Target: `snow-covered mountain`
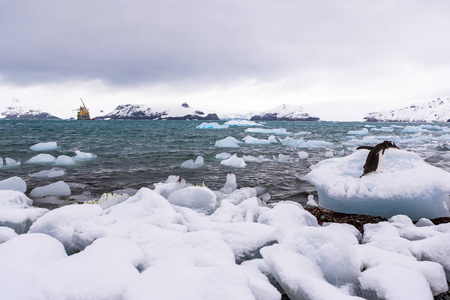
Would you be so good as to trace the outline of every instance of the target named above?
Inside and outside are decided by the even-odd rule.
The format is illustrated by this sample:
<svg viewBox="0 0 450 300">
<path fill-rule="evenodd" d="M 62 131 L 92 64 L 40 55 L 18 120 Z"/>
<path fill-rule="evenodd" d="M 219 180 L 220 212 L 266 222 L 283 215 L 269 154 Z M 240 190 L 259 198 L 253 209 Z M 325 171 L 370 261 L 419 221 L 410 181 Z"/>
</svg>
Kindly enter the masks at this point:
<svg viewBox="0 0 450 300">
<path fill-rule="evenodd" d="M 130 119 L 161 120 L 219 120 L 217 114 L 213 113 L 209 113 L 207 114 L 201 111 L 190 108 L 187 103 L 183 103 L 182 106 L 165 109 L 156 109 L 147 105 L 137 104 L 126 104 L 117 106 L 112 112 L 104 116 L 96 117 L 96 119 Z"/>
<path fill-rule="evenodd" d="M 283 104 L 271 110 L 265 111 L 251 117 L 250 120 L 257 121 L 317 121 L 320 119 L 317 117 L 311 117 L 308 113 L 304 112 L 304 107 L 297 105 L 289 105 Z"/>
<path fill-rule="evenodd" d="M 450 97 L 443 97 L 430 101 L 393 110 L 389 110 L 369 113 L 363 118 L 367 121 L 376 122 L 450 122 Z"/>
<path fill-rule="evenodd" d="M 20 120 L 29 119 L 48 120 L 55 119 L 53 120 L 59 119 L 61 119 L 48 113 L 43 111 L 22 106 L 16 106 L 14 107 L 7 107 L 7 110 L 3 112 L 0 114 L 0 118 L 7 119 L 22 119 Z"/>
</svg>

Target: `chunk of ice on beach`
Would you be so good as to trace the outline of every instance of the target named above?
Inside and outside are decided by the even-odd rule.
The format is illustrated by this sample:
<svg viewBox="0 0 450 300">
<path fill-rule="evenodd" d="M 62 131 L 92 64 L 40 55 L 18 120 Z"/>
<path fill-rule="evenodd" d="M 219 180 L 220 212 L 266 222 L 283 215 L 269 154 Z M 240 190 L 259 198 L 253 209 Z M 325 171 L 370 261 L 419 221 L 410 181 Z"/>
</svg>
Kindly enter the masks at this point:
<svg viewBox="0 0 450 300">
<path fill-rule="evenodd" d="M 41 208 L 33 207 L 32 206 L 33 201 L 24 194 L 22 192 L 10 190 L 0 190 L 0 226 L 5 226 L 13 229 L 16 233 L 20 234 L 25 233 L 34 221 L 46 213 L 49 210 Z"/>
<path fill-rule="evenodd" d="M 33 164 L 50 164 L 55 162 L 56 158 L 53 156 L 49 154 L 47 154 L 41 153 L 43 154 L 39 154 L 29 159 L 26 163 Z"/>
<path fill-rule="evenodd" d="M 59 166 L 71 166 L 76 164 L 76 163 L 73 158 L 70 157 L 65 155 L 61 155 L 57 157 L 55 161 L 55 164 Z"/>
<path fill-rule="evenodd" d="M 233 137 L 230 136 L 215 142 L 215 147 L 230 148 L 240 148 L 239 144 L 243 142 L 241 141 L 240 141 Z"/>
<path fill-rule="evenodd" d="M 193 210 L 207 214 L 211 214 L 215 210 L 217 206 L 217 199 L 215 193 L 208 188 L 196 186 L 187 187 L 174 192 L 169 196 L 167 200 L 172 204 L 193 209 Z"/>
<path fill-rule="evenodd" d="M 63 181 L 59 181 L 45 186 L 35 188 L 30 192 L 30 196 L 34 198 L 49 196 L 69 196 L 71 195 L 71 191 L 69 185 Z"/>
<path fill-rule="evenodd" d="M 211 123 L 204 122 L 197 126 L 197 129 L 225 129 L 229 128 L 229 125 L 225 123 L 226 124 L 220 124 L 216 122 L 209 122 Z"/>
<path fill-rule="evenodd" d="M 202 167 L 206 164 L 204 164 L 204 159 L 202 156 L 198 156 L 195 161 L 191 159 L 183 162 L 181 165 L 181 168 L 193 169 L 197 169 Z"/>
<path fill-rule="evenodd" d="M 360 178 L 368 152 L 367 150 L 359 150 L 346 157 L 329 159 L 319 162 L 303 179 L 312 183 L 318 191 L 320 206 L 339 212 L 365 214 L 388 217 L 398 214 L 404 214 L 415 220 L 425 217 L 433 218 L 450 216 L 449 210 L 444 203 L 444 199 L 450 192 L 450 173 L 425 163 L 417 154 L 400 150 L 390 149 L 382 168 L 383 173 L 375 173 L 366 175 Z"/>
<path fill-rule="evenodd" d="M 237 156 L 237 154 L 234 154 L 229 158 L 221 161 L 221 164 L 227 166 L 239 168 L 243 168 L 246 167 L 246 164 L 244 159 Z"/>
<path fill-rule="evenodd" d="M 63 169 L 57 168 L 53 168 L 49 170 L 44 170 L 34 173 L 33 173 L 29 176 L 33 177 L 37 177 L 50 178 L 57 177 L 65 175 L 65 171 Z"/>
<path fill-rule="evenodd" d="M 31 150 L 34 151 L 50 151 L 58 149 L 56 148 L 58 147 L 56 142 L 41 142 L 43 143 L 38 143 L 30 147 Z"/>
<path fill-rule="evenodd" d="M 231 193 L 237 189 L 236 177 L 235 174 L 231 173 L 229 173 L 228 175 L 227 173 L 226 181 L 221 191 L 222 192 L 226 194 L 230 194 Z"/>
<path fill-rule="evenodd" d="M 26 183 L 22 178 L 15 176 L 0 181 L 0 190 L 11 190 L 18 191 L 24 193 L 26 192 L 27 187 Z"/>
</svg>

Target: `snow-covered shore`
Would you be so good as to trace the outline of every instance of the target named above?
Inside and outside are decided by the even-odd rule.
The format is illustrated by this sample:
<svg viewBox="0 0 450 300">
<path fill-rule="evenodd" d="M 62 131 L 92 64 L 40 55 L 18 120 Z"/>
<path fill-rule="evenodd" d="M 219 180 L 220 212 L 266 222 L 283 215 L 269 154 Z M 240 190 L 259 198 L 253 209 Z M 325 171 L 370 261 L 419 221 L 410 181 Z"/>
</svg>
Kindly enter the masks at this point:
<svg viewBox="0 0 450 300">
<path fill-rule="evenodd" d="M 430 220 L 422 218 L 415 224 L 406 215 L 394 215 L 388 221 L 365 225 L 363 235 L 354 227 L 347 224 L 325 223 L 320 226 L 316 218 L 298 203 L 286 201 L 269 206 L 263 204 L 264 195 L 255 188 L 237 188 L 236 177 L 230 174 L 221 190 L 213 191 L 204 186 L 193 186 L 176 176 L 156 184 L 154 189 L 142 188 L 133 196 L 122 194 L 108 194 L 98 200 L 83 204 L 60 207 L 51 211 L 31 206 L 31 201 L 22 192 L 6 190 L 0 192 L 0 266 L 1 272 L 0 299 L 149 299 L 280 299 L 283 293 L 292 299 L 429 299 L 448 290 L 447 281 L 450 277 L 450 224 L 434 225 Z"/>
</svg>

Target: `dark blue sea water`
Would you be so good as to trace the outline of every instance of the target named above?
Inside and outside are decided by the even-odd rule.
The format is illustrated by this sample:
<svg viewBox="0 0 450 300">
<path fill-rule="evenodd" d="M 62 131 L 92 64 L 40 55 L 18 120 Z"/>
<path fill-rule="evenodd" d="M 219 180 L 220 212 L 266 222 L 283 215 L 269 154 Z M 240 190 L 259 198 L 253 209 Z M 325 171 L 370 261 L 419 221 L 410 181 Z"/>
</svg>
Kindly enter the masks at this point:
<svg viewBox="0 0 450 300">
<path fill-rule="evenodd" d="M 177 175 L 193 184 L 205 184 L 213 190 L 221 188 L 224 184 L 228 173 L 235 173 L 239 187 L 264 187 L 270 194 L 273 201 L 290 199 L 304 203 L 308 195 L 314 192 L 314 187 L 307 182 L 300 180 L 301 175 L 308 173 L 310 166 L 324 159 L 326 152 L 332 151 L 337 155 L 348 155 L 358 145 L 384 139 L 394 139 L 399 145 L 415 151 L 435 165 L 448 170 L 450 160 L 446 155 L 448 149 L 446 137 L 448 130 L 446 123 L 437 129 L 424 129 L 419 133 L 403 132 L 406 125 L 418 128 L 419 124 L 373 124 L 366 136 L 348 135 L 348 131 L 364 129 L 367 123 L 353 122 L 267 122 L 262 128 L 283 128 L 292 133 L 289 137 L 297 139 L 303 137 L 305 141 L 316 140 L 330 142 L 333 146 L 304 149 L 285 146 L 281 144 L 259 145 L 242 144 L 238 149 L 215 147 L 215 142 L 229 136 L 242 140 L 246 135 L 266 140 L 270 134 L 252 133 L 244 132 L 248 127 L 234 126 L 227 129 L 197 129 L 199 121 L 131 121 L 126 120 L 92 121 L 81 121 L 69 120 L 47 121 L 29 120 L 25 121 L 7 120 L 0 120 L 0 158 L 10 157 L 23 163 L 18 168 L 0 168 L 0 180 L 15 176 L 23 178 L 27 184 L 27 194 L 33 188 L 61 180 L 71 184 L 73 195 L 85 194 L 92 198 L 97 198 L 103 193 L 126 188 L 152 187 L 154 183 L 165 181 L 169 175 Z M 75 156 L 74 150 L 96 154 L 96 159 L 77 162 L 74 166 L 62 167 L 67 173 L 61 177 L 43 179 L 29 176 L 36 172 L 50 169 L 56 166 L 49 164 L 27 164 L 26 161 L 40 153 L 30 150 L 30 146 L 42 142 L 57 141 L 58 149 L 44 152 L 56 157 L 60 155 Z M 215 155 L 222 152 L 237 153 L 239 157 L 246 155 L 258 156 L 263 155 L 270 159 L 281 154 L 292 156 L 294 163 L 281 163 L 274 160 L 260 163 L 248 162 L 245 168 L 235 168 L 222 165 Z M 206 165 L 199 169 L 184 169 L 180 167 L 183 162 L 203 155 Z M 299 159 L 297 151 L 305 151 L 309 153 L 308 159 Z M 380 131 L 369 131 L 374 128 L 391 128 L 392 132 Z M 287 136 L 276 136 L 283 139 Z"/>
</svg>

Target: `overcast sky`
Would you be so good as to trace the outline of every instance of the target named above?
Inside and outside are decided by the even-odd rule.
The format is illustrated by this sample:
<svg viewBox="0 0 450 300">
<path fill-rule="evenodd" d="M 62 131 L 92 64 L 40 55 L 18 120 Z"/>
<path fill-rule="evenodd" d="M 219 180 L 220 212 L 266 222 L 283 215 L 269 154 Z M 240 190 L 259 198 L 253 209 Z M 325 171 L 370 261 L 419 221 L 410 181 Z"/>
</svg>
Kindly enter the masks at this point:
<svg viewBox="0 0 450 300">
<path fill-rule="evenodd" d="M 304 105 L 307 112 L 326 120 L 361 120 L 364 113 L 377 110 L 398 108 L 416 102 L 450 95 L 450 0 L 394 0 L 390 1 L 336 0 L 229 0 L 91 1 L 80 0 L 74 1 L 14 1 L 0 0 L 0 108 L 20 104 L 44 110 L 61 117 L 76 116 L 72 110 L 79 106 L 79 98 L 83 98 L 94 116 L 110 112 L 118 105 L 127 103 L 152 105 L 189 103 L 191 107 L 220 113 L 262 111 L 284 104 Z"/>
</svg>

